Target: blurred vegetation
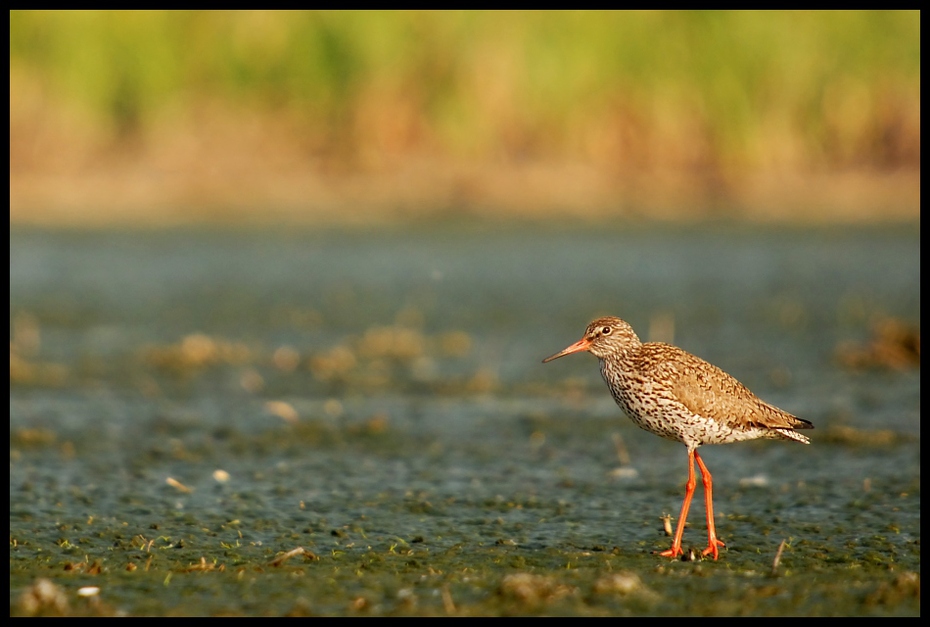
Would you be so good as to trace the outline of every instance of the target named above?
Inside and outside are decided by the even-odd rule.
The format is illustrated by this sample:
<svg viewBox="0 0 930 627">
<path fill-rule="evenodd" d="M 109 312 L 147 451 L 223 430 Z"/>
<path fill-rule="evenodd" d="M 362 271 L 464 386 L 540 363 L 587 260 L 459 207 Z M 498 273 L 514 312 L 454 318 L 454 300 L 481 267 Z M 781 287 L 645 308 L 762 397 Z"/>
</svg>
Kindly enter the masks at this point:
<svg viewBox="0 0 930 627">
<path fill-rule="evenodd" d="M 166 127 L 196 127 L 229 115 L 233 134 L 245 111 L 287 121 L 289 136 L 301 155 L 375 168 L 407 154 L 507 163 L 538 159 L 603 164 L 618 173 L 669 168 L 700 172 L 870 168 L 886 170 L 920 167 L 920 12 L 48 12 L 12 11 L 10 17 L 11 169 L 40 165 L 42 150 L 32 144 L 39 128 L 53 128 L 87 142 L 153 141 Z"/>
</svg>

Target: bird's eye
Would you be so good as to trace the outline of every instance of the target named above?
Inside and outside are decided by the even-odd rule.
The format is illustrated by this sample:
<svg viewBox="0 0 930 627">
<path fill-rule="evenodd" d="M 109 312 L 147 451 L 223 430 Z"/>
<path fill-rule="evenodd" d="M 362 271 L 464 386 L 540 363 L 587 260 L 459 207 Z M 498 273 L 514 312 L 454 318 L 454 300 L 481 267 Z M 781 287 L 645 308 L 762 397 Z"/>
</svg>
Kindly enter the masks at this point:
<svg viewBox="0 0 930 627">
<path fill-rule="evenodd" d="M 611 333 L 612 329 L 610 326 L 604 326 L 601 330 L 602 335 L 608 335 Z"/>
</svg>

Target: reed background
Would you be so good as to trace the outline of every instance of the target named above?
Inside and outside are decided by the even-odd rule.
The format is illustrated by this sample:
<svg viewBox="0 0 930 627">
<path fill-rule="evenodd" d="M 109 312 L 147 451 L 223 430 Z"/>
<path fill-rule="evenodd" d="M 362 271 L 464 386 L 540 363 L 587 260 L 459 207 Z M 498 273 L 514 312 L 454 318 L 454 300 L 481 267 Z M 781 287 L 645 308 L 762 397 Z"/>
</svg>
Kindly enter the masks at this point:
<svg viewBox="0 0 930 627">
<path fill-rule="evenodd" d="M 379 224 L 407 220 L 483 217 L 541 220 L 595 220 L 633 217 L 681 221 L 721 217 L 786 222 L 919 221 L 920 121 L 920 13 L 908 12 L 10 12 L 10 217 L 13 224 L 78 225 L 149 225 L 239 223 Z"/>
</svg>

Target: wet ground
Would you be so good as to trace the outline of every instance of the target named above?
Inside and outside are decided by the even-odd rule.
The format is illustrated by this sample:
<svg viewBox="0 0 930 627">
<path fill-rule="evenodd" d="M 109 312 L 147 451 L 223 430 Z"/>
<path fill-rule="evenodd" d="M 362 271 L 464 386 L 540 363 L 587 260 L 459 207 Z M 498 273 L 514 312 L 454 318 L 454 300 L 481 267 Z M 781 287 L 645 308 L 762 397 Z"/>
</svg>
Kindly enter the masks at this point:
<svg viewBox="0 0 930 627">
<path fill-rule="evenodd" d="M 17 230 L 11 235 L 10 598 L 12 614 L 567 614 L 916 615 L 920 609 L 920 518 L 919 229 L 777 230 L 722 227 L 561 230 L 448 226 L 383 232 L 170 232 L 88 233 Z M 727 546 L 718 560 L 673 561 L 651 554 L 669 547 L 662 515 L 677 516 L 687 472 L 685 448 L 639 430 L 614 406 L 589 354 L 541 365 L 541 359 L 577 340 L 589 320 L 602 313 L 624 316 L 645 339 L 670 340 L 727 370 L 765 399 L 814 423 L 811 446 L 771 440 L 701 449 L 714 478 L 717 530 Z M 706 546 L 701 493 L 697 494 L 684 538 L 686 550 Z"/>
</svg>

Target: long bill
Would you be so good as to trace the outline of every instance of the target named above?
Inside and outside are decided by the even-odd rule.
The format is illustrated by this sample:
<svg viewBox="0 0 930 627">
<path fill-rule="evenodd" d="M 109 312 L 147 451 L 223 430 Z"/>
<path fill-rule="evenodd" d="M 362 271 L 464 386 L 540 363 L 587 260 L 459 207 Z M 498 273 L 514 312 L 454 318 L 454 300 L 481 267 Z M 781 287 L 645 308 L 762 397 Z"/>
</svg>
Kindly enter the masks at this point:
<svg viewBox="0 0 930 627">
<path fill-rule="evenodd" d="M 574 353 L 589 350 L 592 342 L 586 338 L 582 338 L 582 339 L 559 352 L 544 359 L 542 363 L 546 363 L 558 358 Z"/>
</svg>

